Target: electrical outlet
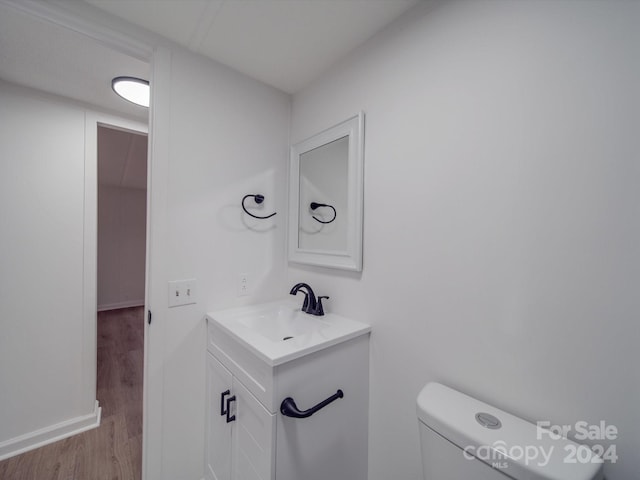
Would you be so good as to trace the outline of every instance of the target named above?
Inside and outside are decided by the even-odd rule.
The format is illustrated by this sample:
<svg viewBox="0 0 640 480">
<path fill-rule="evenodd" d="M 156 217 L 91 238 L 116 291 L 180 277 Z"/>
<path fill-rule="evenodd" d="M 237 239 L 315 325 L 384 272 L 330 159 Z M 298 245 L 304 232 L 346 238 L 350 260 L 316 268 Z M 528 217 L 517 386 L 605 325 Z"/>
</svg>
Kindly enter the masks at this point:
<svg viewBox="0 0 640 480">
<path fill-rule="evenodd" d="M 243 274 L 239 274 L 238 283 L 238 296 L 247 296 L 251 294 L 250 283 L 249 275 L 245 273 L 241 273 Z"/>
<path fill-rule="evenodd" d="M 196 291 L 197 284 L 196 279 L 188 279 L 190 280 L 172 281 L 169 282 L 169 286 L 168 299 L 169 307 L 173 307 L 197 303 L 197 289 Z"/>
</svg>

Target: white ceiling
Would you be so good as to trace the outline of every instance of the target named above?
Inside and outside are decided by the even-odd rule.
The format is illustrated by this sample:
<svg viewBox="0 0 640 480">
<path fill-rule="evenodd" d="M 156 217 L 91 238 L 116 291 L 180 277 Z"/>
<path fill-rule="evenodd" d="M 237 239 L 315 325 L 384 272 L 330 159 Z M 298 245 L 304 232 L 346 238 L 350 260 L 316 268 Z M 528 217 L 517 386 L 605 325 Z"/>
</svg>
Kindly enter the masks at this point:
<svg viewBox="0 0 640 480">
<path fill-rule="evenodd" d="M 115 16 L 174 41 L 188 48 L 289 93 L 297 92 L 346 54 L 421 0 L 86 0 L 52 1 L 30 0 L 30 3 L 53 5 L 59 4 L 81 16 L 89 9 Z M 150 73 L 149 64 L 106 47 L 82 34 L 26 13 L 20 0 L 0 0 L 0 79 L 90 103 L 108 110 L 147 120 L 147 110 L 124 102 L 111 91 L 111 79 L 121 74 L 149 79 Z"/>
<path fill-rule="evenodd" d="M 55 5 L 60 4 L 82 16 L 88 9 L 108 16 L 113 15 L 170 39 L 188 48 L 289 93 L 298 91 L 356 47 L 421 0 L 85 0 L 28 0 L 0 0 L 0 79 L 94 105 L 102 109 L 147 121 L 148 110 L 119 99 L 111 89 L 112 77 L 124 75 L 149 79 L 151 67 L 148 63 L 113 50 L 80 33 L 27 13 L 29 4 Z M 105 138 L 104 156 L 111 159 L 104 163 L 101 173 L 103 183 L 143 189 L 146 175 L 141 166 L 133 161 L 136 140 L 108 131 Z"/>
<path fill-rule="evenodd" d="M 115 95 L 111 88 L 111 81 L 115 76 L 126 75 L 148 79 L 150 72 L 149 64 L 110 49 L 87 37 L 71 30 L 40 19 L 0 2 L 0 79 L 91 104 L 106 110 L 147 121 L 149 110 L 124 101 Z"/>
<path fill-rule="evenodd" d="M 298 91 L 348 52 L 363 42 L 420 0 L 157 0 L 84 0 L 96 7 L 168 38 L 188 48 L 289 93 Z"/>
</svg>

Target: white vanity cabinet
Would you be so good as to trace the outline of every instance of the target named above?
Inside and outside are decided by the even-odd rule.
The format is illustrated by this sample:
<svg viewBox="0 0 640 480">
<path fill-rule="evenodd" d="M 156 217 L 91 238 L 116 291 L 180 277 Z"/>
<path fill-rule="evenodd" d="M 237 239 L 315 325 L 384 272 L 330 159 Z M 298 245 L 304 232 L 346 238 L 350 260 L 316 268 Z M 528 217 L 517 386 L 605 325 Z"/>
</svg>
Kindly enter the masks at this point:
<svg viewBox="0 0 640 480">
<path fill-rule="evenodd" d="M 369 344 L 369 327 L 321 348 L 295 355 L 286 355 L 274 360 L 262 357 L 213 320 L 214 314 L 208 314 L 207 382 L 206 479 L 213 480 L 367 480 Z M 308 410 L 339 391 L 345 396 L 336 399 L 307 418 L 295 418 L 283 415 L 280 408 L 284 398 L 292 398 L 300 411 Z"/>
</svg>

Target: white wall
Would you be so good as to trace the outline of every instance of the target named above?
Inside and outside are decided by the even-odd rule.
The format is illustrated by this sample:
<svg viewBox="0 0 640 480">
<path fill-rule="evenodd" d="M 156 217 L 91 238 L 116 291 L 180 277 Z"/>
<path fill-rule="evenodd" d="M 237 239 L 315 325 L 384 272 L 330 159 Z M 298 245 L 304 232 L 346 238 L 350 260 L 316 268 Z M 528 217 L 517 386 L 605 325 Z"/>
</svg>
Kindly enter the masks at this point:
<svg viewBox="0 0 640 480">
<path fill-rule="evenodd" d="M 145 293 L 145 258 L 146 236 L 146 190 L 106 185 L 98 185 L 98 286 L 97 297 L 98 311 L 140 305 L 144 305 Z"/>
<path fill-rule="evenodd" d="M 639 364 L 640 256 L 640 170 L 639 166 L 640 4 L 633 2 L 450 1 L 419 6 L 355 52 L 332 71 L 293 98 L 291 143 L 295 143 L 362 110 L 366 111 L 364 269 L 361 275 L 290 265 L 288 285 L 307 280 L 318 293 L 332 296 L 326 308 L 373 324 L 371 353 L 370 480 L 421 479 L 419 441 L 414 398 L 427 381 L 440 381 L 532 421 L 543 420 L 566 424 L 606 421 L 619 427 L 617 446 L 619 462 L 604 469 L 610 480 L 636 479 L 640 466 Z"/>
<path fill-rule="evenodd" d="M 158 50 L 154 60 L 154 88 L 151 139 L 151 274 L 149 295 L 153 321 L 148 330 L 148 402 L 145 406 L 149 421 L 146 439 L 149 453 L 146 466 L 147 479 L 200 479 L 204 471 L 204 436 L 206 328 L 204 314 L 212 310 L 284 296 L 286 203 L 286 174 L 290 99 L 287 95 L 224 67 L 177 48 Z M 168 309 L 168 281 L 197 278 L 198 304 Z M 241 200 L 247 193 L 260 193 L 265 196 L 264 213 L 278 212 L 276 216 L 266 220 L 253 219 L 242 213 Z M 237 297 L 239 273 L 248 273 L 253 296 Z"/>
<path fill-rule="evenodd" d="M 85 272 L 84 254 L 85 190 L 85 109 L 53 97 L 0 82 L 0 256 L 0 457 L 83 425 L 95 411 L 95 319 L 85 317 L 83 307 Z M 86 347 L 92 333 L 94 341 L 92 350 Z M 93 365 L 93 372 L 85 370 L 86 364 Z"/>
</svg>

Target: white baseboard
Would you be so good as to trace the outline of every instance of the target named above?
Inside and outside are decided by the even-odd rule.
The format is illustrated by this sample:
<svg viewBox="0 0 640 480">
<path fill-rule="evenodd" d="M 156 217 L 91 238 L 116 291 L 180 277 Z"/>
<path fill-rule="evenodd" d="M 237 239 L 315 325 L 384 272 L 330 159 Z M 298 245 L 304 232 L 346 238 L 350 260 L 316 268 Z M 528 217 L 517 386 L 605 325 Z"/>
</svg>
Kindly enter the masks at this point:
<svg viewBox="0 0 640 480">
<path fill-rule="evenodd" d="M 123 302 L 100 305 L 97 306 L 97 311 L 105 311 L 126 308 L 133 307 L 144 306 L 144 299 L 140 300 L 131 300 Z"/>
<path fill-rule="evenodd" d="M 38 430 L 8 440 L 0 443 L 0 461 L 43 446 L 85 431 L 98 427 L 101 419 L 101 407 L 96 399 L 94 410 L 91 414 L 81 416 Z"/>
</svg>

